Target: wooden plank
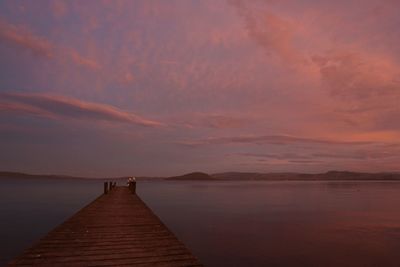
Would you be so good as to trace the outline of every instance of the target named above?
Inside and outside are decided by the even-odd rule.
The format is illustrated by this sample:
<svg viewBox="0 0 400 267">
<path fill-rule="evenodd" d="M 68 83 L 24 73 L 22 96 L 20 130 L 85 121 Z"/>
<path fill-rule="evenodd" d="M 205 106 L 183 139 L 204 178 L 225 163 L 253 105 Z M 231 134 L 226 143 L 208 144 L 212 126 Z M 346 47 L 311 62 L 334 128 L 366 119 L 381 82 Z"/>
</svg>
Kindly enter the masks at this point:
<svg viewBox="0 0 400 267">
<path fill-rule="evenodd" d="M 162 267 L 177 266 L 202 266 L 198 260 L 175 236 L 147 206 L 142 200 L 127 187 L 113 187 L 113 188 L 79 211 L 74 215 L 49 233 L 19 257 L 10 262 L 7 266 L 129 266 L 158 266 Z"/>
</svg>

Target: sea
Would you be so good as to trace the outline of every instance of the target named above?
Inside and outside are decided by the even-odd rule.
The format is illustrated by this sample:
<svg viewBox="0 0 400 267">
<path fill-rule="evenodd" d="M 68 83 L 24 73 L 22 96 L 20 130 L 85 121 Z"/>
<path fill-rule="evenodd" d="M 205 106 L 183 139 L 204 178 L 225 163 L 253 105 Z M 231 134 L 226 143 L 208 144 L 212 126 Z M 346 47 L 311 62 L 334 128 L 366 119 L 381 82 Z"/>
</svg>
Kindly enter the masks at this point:
<svg viewBox="0 0 400 267">
<path fill-rule="evenodd" d="M 325 266 L 372 266 L 400 266 L 400 182 L 392 181 L 161 181 L 139 181 L 137 185 L 137 193 L 165 224 L 199 259 L 206 266 Z M 0 189 L 0 266 L 4 266 L 7 262 L 102 193 L 103 185 L 101 181 L 91 180 L 14 179 L 2 178 Z"/>
</svg>

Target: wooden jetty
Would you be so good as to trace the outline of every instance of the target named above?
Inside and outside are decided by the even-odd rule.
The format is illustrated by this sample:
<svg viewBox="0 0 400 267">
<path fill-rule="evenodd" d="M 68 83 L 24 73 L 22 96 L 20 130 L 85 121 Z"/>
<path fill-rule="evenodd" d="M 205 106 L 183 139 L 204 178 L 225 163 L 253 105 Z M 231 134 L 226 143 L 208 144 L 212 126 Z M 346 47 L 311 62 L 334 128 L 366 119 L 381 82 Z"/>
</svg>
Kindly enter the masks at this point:
<svg viewBox="0 0 400 267">
<path fill-rule="evenodd" d="M 10 262 L 7 266 L 40 266 L 44 267 L 57 266 L 176 266 L 202 266 L 198 260 L 190 252 L 146 205 L 135 193 L 136 184 L 131 183 L 129 187 L 120 187 L 111 182 L 109 187 L 105 183 L 104 194 L 99 197 L 49 233 L 21 255 Z"/>
</svg>

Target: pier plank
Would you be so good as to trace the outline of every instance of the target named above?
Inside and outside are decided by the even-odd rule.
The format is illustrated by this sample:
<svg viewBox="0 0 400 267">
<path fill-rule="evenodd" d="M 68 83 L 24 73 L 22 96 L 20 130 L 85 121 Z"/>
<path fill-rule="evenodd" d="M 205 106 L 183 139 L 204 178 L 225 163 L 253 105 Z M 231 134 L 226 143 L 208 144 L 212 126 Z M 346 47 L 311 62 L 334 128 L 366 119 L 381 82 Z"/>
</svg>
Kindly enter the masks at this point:
<svg viewBox="0 0 400 267">
<path fill-rule="evenodd" d="M 158 266 L 162 267 L 177 266 L 202 266 L 198 260 L 175 236 L 136 194 L 132 194 L 128 187 L 116 187 L 99 197 L 49 233 L 21 255 L 10 262 L 7 266 L 72 266 Z"/>
</svg>

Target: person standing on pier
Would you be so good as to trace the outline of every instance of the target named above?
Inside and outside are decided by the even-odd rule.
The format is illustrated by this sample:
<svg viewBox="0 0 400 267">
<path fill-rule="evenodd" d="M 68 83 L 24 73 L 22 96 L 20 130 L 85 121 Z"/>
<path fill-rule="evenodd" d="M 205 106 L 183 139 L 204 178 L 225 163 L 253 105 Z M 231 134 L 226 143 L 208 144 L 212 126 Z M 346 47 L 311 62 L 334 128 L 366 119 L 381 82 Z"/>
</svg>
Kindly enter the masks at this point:
<svg viewBox="0 0 400 267">
<path fill-rule="evenodd" d="M 131 192 L 135 194 L 136 190 L 136 178 L 133 176 L 129 178 L 128 181 L 128 186 L 131 191 Z"/>
</svg>

